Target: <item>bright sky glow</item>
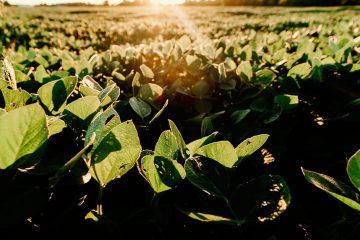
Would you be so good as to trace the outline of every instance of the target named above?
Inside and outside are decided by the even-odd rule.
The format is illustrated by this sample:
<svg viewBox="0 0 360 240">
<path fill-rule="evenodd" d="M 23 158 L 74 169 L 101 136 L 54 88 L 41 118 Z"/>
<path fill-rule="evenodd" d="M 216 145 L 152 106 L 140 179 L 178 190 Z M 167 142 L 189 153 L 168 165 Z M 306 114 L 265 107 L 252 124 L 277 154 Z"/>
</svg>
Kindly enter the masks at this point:
<svg viewBox="0 0 360 240">
<path fill-rule="evenodd" d="M 70 3 L 81 2 L 95 4 L 101 4 L 105 1 L 101 0 L 9 0 L 7 1 L 11 4 L 18 5 L 30 5 L 47 4 L 51 4 Z M 150 0 L 152 4 L 159 5 L 174 5 L 181 4 L 185 2 L 185 0 Z M 110 5 L 111 4 L 117 4 L 123 1 L 121 0 L 109 0 Z"/>
<path fill-rule="evenodd" d="M 68 3 L 81 2 L 95 4 L 101 4 L 105 1 L 103 0 L 9 0 L 7 1 L 11 4 L 18 5 L 30 5 L 47 4 L 53 4 Z M 109 3 L 112 4 L 117 4 L 123 1 L 121 0 L 109 0 Z"/>
<path fill-rule="evenodd" d="M 181 4 L 185 2 L 185 0 L 150 0 L 152 4 L 167 5 L 176 5 Z"/>
</svg>

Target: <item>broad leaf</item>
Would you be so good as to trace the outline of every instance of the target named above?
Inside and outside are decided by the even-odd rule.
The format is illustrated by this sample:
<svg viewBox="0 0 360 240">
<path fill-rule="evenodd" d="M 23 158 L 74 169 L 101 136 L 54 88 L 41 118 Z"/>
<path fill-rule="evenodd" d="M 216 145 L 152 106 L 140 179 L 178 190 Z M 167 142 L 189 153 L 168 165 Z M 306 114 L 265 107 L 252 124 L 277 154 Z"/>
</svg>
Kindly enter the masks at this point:
<svg viewBox="0 0 360 240">
<path fill-rule="evenodd" d="M 111 85 L 102 90 L 98 95 L 98 97 L 103 107 L 115 101 L 119 98 L 120 94 L 120 88 L 116 86 L 115 82 L 114 84 Z"/>
<path fill-rule="evenodd" d="M 31 105 L 25 106 L 11 111 L 6 114 L 0 116 L 0 131 L 1 135 L 0 142 L 1 149 L 0 154 L 0 169 L 4 169 L 10 167 L 16 168 L 23 167 L 28 167 L 36 163 L 41 155 L 41 151 L 47 141 L 49 133 L 46 120 L 46 116 L 42 108 L 37 104 L 33 104 Z"/>
<path fill-rule="evenodd" d="M 308 63 L 304 63 L 297 65 L 290 69 L 290 70 L 287 75 L 288 76 L 292 77 L 296 79 L 298 78 L 303 79 L 305 79 L 311 72 L 311 65 Z"/>
<path fill-rule="evenodd" d="M 211 88 L 210 90 L 210 85 L 204 80 L 200 80 L 193 84 L 191 89 L 193 94 L 197 97 L 201 98 L 205 96 L 210 93 Z"/>
<path fill-rule="evenodd" d="M 154 191 L 158 193 L 168 190 L 176 186 L 179 182 L 185 178 L 185 172 L 184 168 L 180 164 L 173 160 L 171 160 L 161 156 L 157 156 L 145 155 L 141 161 L 142 171 L 147 180 L 150 184 Z"/>
<path fill-rule="evenodd" d="M 68 98 L 75 88 L 77 83 L 77 77 L 64 77 L 64 78 L 57 80 L 49 82 L 39 88 L 38 93 L 41 102 L 46 108 L 46 109 L 50 114 L 55 115 L 63 111 L 66 104 Z"/>
<path fill-rule="evenodd" d="M 66 106 L 64 110 L 65 120 L 71 124 L 84 127 L 88 125 L 92 120 L 95 115 L 100 108 L 100 102 L 97 96 L 87 96 L 86 97 L 80 98 L 72 102 Z"/>
<path fill-rule="evenodd" d="M 162 132 L 157 142 L 155 147 L 154 154 L 156 156 L 160 156 L 164 157 L 168 159 L 175 160 L 178 158 L 179 147 L 175 136 L 170 130 L 169 130 Z"/>
<path fill-rule="evenodd" d="M 79 87 L 79 92 L 80 92 L 82 96 L 96 96 L 101 92 L 99 91 L 94 89 L 86 86 L 82 84 Z"/>
<path fill-rule="evenodd" d="M 234 125 L 238 124 L 239 123 L 244 119 L 246 118 L 246 116 L 252 111 L 249 109 L 245 109 L 247 110 L 237 110 L 232 113 L 230 117 L 230 119 Z"/>
<path fill-rule="evenodd" d="M 8 89 L 7 87 L 7 83 L 4 81 L 0 80 L 0 100 L 1 98 L 1 94 L 5 102 L 5 110 L 8 111 L 24 106 L 31 100 L 31 96 L 27 91 L 19 89 Z"/>
<path fill-rule="evenodd" d="M 239 163 L 244 159 L 248 157 L 254 153 L 263 146 L 269 137 L 269 135 L 265 134 L 260 134 L 247 139 L 240 143 L 236 148 L 237 155 L 239 159 Z"/>
<path fill-rule="evenodd" d="M 157 100 L 162 96 L 164 91 L 163 88 L 156 84 L 150 83 L 148 83 L 141 86 L 139 90 L 139 97 L 143 100 L 156 107 L 157 105 Z"/>
<path fill-rule="evenodd" d="M 167 107 L 169 102 L 169 100 L 167 99 L 162 107 L 153 117 L 149 122 L 149 125 L 153 123 L 154 121 L 160 117 Z"/>
<path fill-rule="evenodd" d="M 142 73 L 143 76 L 150 79 L 154 78 L 154 76 L 155 76 L 153 72 L 149 67 L 144 64 L 143 63 L 140 67 L 140 69 Z"/>
<path fill-rule="evenodd" d="M 242 62 L 241 62 L 239 66 L 238 66 L 236 70 L 236 74 L 240 77 L 242 81 L 247 81 L 247 82 L 251 80 L 254 74 L 253 71 L 252 67 L 249 61 L 244 61 Z"/>
<path fill-rule="evenodd" d="M 276 219 L 286 211 L 291 201 L 290 191 L 285 181 L 282 177 L 275 175 L 266 175 L 254 179 L 245 184 L 239 185 L 230 198 L 230 203 L 236 214 L 240 219 L 245 219 L 246 221 L 265 222 L 272 221 Z"/>
<path fill-rule="evenodd" d="M 180 47 L 183 52 L 187 50 L 191 45 L 191 40 L 187 35 L 183 35 L 181 38 L 176 41 L 176 42 Z"/>
<path fill-rule="evenodd" d="M 203 222 L 208 222 L 221 223 L 225 224 L 236 225 L 237 226 L 242 224 L 246 221 L 242 220 L 240 220 L 232 219 L 224 217 L 211 214 L 204 213 L 198 212 L 184 211 L 186 210 L 179 209 L 180 211 L 189 217 L 196 220 Z"/>
<path fill-rule="evenodd" d="M 107 109 L 107 110 L 100 114 L 96 116 L 94 120 L 92 121 L 87 130 L 85 138 L 85 146 L 89 144 L 92 136 L 95 132 L 96 136 L 96 137 L 93 144 L 93 149 L 88 153 L 88 157 L 91 157 L 92 152 L 94 151 L 103 139 L 111 130 L 113 128 L 117 126 L 121 123 L 120 117 L 116 111 L 111 107 Z"/>
<path fill-rule="evenodd" d="M 360 150 L 359 150 L 349 159 L 347 167 L 347 172 L 350 179 L 354 186 L 360 191 Z"/>
<path fill-rule="evenodd" d="M 213 121 L 214 120 L 219 117 L 225 113 L 225 111 L 222 111 L 214 113 L 209 116 L 204 117 L 204 118 L 201 123 L 201 135 L 202 137 L 210 134 L 213 132 L 214 132 Z"/>
<path fill-rule="evenodd" d="M 185 58 L 187 70 L 189 74 L 193 75 L 197 75 L 199 74 L 199 70 L 201 66 L 201 59 L 196 56 L 191 55 L 187 55 Z"/>
<path fill-rule="evenodd" d="M 49 131 L 49 137 L 56 134 L 61 132 L 65 127 L 66 129 L 66 123 L 59 117 L 54 117 L 49 119 L 48 118 L 47 123 Z"/>
<path fill-rule="evenodd" d="M 276 76 L 271 70 L 267 69 L 263 69 L 257 72 L 256 73 L 257 80 L 263 85 L 268 86 L 275 77 Z"/>
<path fill-rule="evenodd" d="M 190 156 L 191 157 L 195 154 L 198 149 L 203 146 L 212 142 L 213 138 L 214 139 L 218 132 L 215 132 L 207 136 L 200 139 L 198 139 L 186 145 L 187 149 L 188 149 L 188 153 Z"/>
<path fill-rule="evenodd" d="M 312 184 L 331 195 L 340 201 L 352 208 L 356 210 L 360 211 L 360 199 L 359 194 L 354 191 L 351 187 L 338 180 L 326 175 L 311 171 L 306 170 L 302 168 L 303 175 L 308 182 Z"/>
<path fill-rule="evenodd" d="M 34 76 L 34 80 L 42 84 L 44 84 L 50 81 L 51 81 L 50 75 L 47 73 L 44 67 L 45 66 L 39 65 L 36 70 L 33 74 Z"/>
<path fill-rule="evenodd" d="M 172 120 L 168 120 L 169 122 L 170 128 L 172 132 L 175 136 L 180 150 L 181 155 L 185 160 L 186 156 L 185 157 L 186 149 L 186 144 L 179 130 L 175 124 Z"/>
<path fill-rule="evenodd" d="M 290 95 L 284 94 L 286 95 L 279 95 L 275 96 L 274 101 L 274 102 L 278 104 L 283 108 L 281 109 L 288 110 L 293 109 L 298 105 L 299 101 L 298 96 L 294 95 Z"/>
<path fill-rule="evenodd" d="M 146 102 L 139 98 L 135 97 L 131 97 L 129 100 L 129 103 L 131 107 L 137 114 L 143 120 L 148 116 L 151 114 L 152 110 L 151 106 Z"/>
<path fill-rule="evenodd" d="M 85 86 L 98 91 L 98 92 L 103 90 L 103 89 L 98 82 L 96 82 L 93 78 L 89 76 L 85 76 L 82 80 L 82 84 Z"/>
<path fill-rule="evenodd" d="M 127 173 L 135 164 L 141 153 L 141 147 L 139 138 L 135 126 L 132 121 L 128 121 L 122 123 L 111 129 L 109 133 L 105 136 L 94 151 L 91 158 L 91 166 L 90 170 L 93 177 L 98 181 L 101 186 L 105 187 L 109 182 L 115 178 L 120 177 Z"/>
<path fill-rule="evenodd" d="M 218 141 L 220 142 L 216 142 L 208 144 L 198 149 L 195 153 L 196 154 L 212 159 L 216 161 L 226 167 L 231 168 L 233 167 L 236 162 L 237 162 L 238 158 L 237 154 L 233 146 L 230 142 L 226 141 Z"/>
<path fill-rule="evenodd" d="M 193 185 L 206 193 L 210 195 L 219 197 L 224 198 L 227 192 L 228 188 L 228 176 L 226 170 L 223 166 L 216 162 L 214 162 L 208 159 L 202 158 L 191 158 L 187 159 L 184 166 L 187 178 Z"/>
</svg>

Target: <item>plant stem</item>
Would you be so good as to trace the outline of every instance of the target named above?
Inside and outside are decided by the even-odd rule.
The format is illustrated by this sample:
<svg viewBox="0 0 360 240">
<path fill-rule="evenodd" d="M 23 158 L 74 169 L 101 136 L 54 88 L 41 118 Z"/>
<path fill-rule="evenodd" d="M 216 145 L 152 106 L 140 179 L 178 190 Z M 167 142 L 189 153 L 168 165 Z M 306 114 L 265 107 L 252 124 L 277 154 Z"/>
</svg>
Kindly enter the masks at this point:
<svg viewBox="0 0 360 240">
<path fill-rule="evenodd" d="M 97 213 L 101 216 L 103 215 L 102 200 L 104 187 L 102 186 L 100 186 L 99 193 L 98 192 L 97 207 Z"/>
<path fill-rule="evenodd" d="M 73 157 L 67 162 L 66 161 L 65 165 L 58 169 L 58 170 L 55 175 L 51 178 L 50 179 L 51 188 L 55 187 L 60 180 L 64 175 L 64 173 L 72 168 L 82 156 L 93 144 L 95 140 L 96 135 L 94 132 L 93 135 L 91 137 L 90 142 Z"/>
<path fill-rule="evenodd" d="M 239 220 L 239 219 L 236 214 L 232 207 L 231 206 L 231 205 L 227 197 L 223 197 L 222 199 L 223 199 L 230 213 L 235 220 Z M 239 234 L 239 238 L 240 240 L 245 239 L 244 237 L 243 228 L 242 230 L 242 225 L 240 222 L 238 225 L 237 223 L 237 227 Z"/>
</svg>

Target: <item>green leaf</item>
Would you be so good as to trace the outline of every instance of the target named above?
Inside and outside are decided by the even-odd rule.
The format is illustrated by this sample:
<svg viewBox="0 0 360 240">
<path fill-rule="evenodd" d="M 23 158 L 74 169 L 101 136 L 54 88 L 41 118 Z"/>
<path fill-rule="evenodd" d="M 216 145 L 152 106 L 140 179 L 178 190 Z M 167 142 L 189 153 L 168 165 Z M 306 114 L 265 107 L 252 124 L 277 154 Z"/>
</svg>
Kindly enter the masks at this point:
<svg viewBox="0 0 360 240">
<path fill-rule="evenodd" d="M 154 78 L 155 75 L 154 74 L 152 70 L 150 69 L 152 68 L 150 68 L 144 64 L 143 63 L 140 67 L 140 71 L 141 70 L 143 76 L 150 79 Z"/>
<path fill-rule="evenodd" d="M 96 96 L 101 92 L 99 91 L 94 89 L 86 86 L 84 85 L 80 85 L 79 88 L 79 92 L 80 92 L 82 96 Z"/>
<path fill-rule="evenodd" d="M 237 67 L 237 66 L 233 59 L 232 59 L 228 57 L 227 57 L 224 62 L 224 64 L 226 71 L 235 71 Z"/>
<path fill-rule="evenodd" d="M 239 218 L 247 221 L 262 222 L 267 222 L 275 220 L 287 210 L 291 201 L 291 197 L 290 190 L 285 181 L 281 176 L 273 175 L 264 175 L 256 178 L 244 184 L 239 185 L 231 196 L 229 201 L 234 211 Z"/>
<path fill-rule="evenodd" d="M 237 162 L 238 158 L 237 154 L 233 146 L 230 142 L 226 141 L 220 141 L 218 142 L 214 142 L 201 147 L 194 153 L 211 159 L 212 159 L 218 162 L 224 166 L 228 168 L 232 168 L 236 162 Z"/>
<path fill-rule="evenodd" d="M 157 107 L 158 102 L 157 102 L 163 94 L 164 91 L 163 88 L 156 84 L 151 83 L 147 83 L 147 84 L 142 85 L 139 90 L 139 97 L 143 100 L 147 102 L 155 107 Z"/>
<path fill-rule="evenodd" d="M 237 82 L 236 81 L 234 78 L 229 78 L 231 79 L 226 79 L 223 81 L 219 83 L 219 88 L 223 90 L 230 91 L 235 89 L 236 87 Z"/>
<path fill-rule="evenodd" d="M 254 74 L 253 75 L 253 70 L 250 61 L 242 61 L 239 65 L 236 70 L 236 74 L 240 77 L 242 81 L 246 81 L 249 82 L 252 78 Z"/>
<path fill-rule="evenodd" d="M 287 75 L 287 76 L 291 77 L 295 79 L 300 78 L 300 79 L 304 79 L 310 75 L 311 71 L 311 66 L 308 62 L 297 65 L 290 69 Z"/>
<path fill-rule="evenodd" d="M 183 35 L 181 38 L 176 41 L 176 42 L 180 47 L 183 52 L 187 50 L 191 45 L 191 40 L 187 35 Z"/>
<path fill-rule="evenodd" d="M 45 106 L 47 111 L 52 115 L 56 115 L 63 111 L 66 104 L 68 98 L 74 90 L 77 84 L 77 77 L 64 77 L 64 78 L 57 80 L 49 82 L 39 88 L 38 93 L 41 103 Z"/>
<path fill-rule="evenodd" d="M 219 117 L 225 113 L 225 111 L 219 111 L 221 112 L 214 113 L 209 116 L 206 117 L 202 120 L 201 125 L 201 136 L 205 136 L 211 134 L 213 131 L 214 133 L 213 123 L 212 125 L 213 120 L 214 120 Z"/>
<path fill-rule="evenodd" d="M 179 130 L 175 124 L 172 120 L 168 120 L 169 122 L 170 128 L 172 132 L 175 136 L 180 150 L 181 155 L 185 160 L 186 158 L 186 154 L 185 156 L 186 150 L 186 144 Z"/>
<path fill-rule="evenodd" d="M 184 168 L 180 164 L 173 160 L 171 160 L 161 156 L 157 156 L 145 155 L 141 161 L 142 171 L 145 177 L 150 184 L 154 191 L 158 193 L 161 192 L 166 191 L 176 186 L 179 182 L 185 178 L 185 172 Z"/>
<path fill-rule="evenodd" d="M 179 147 L 175 135 L 169 130 L 165 130 L 167 131 L 162 132 L 157 142 L 155 147 L 154 154 L 156 156 L 160 156 L 164 157 L 168 159 L 175 160 L 178 158 Z"/>
<path fill-rule="evenodd" d="M 88 61 L 87 59 L 82 59 L 76 63 L 75 67 L 75 71 L 77 75 L 80 79 L 86 76 L 87 75 L 91 75 L 92 73 L 92 67 Z"/>
<path fill-rule="evenodd" d="M 5 110 L 8 111 L 24 106 L 31 100 L 31 96 L 27 91 L 19 89 L 8 89 L 7 87 L 7 83 L 4 81 L 0 80 L 0 99 L 2 94 L 2 96 L 5 102 Z"/>
<path fill-rule="evenodd" d="M 242 220 L 237 220 L 224 217 L 211 214 L 196 212 L 186 211 L 178 208 L 180 211 L 189 217 L 196 220 L 203 222 L 210 222 L 228 224 L 237 226 L 242 224 L 246 221 Z"/>
<path fill-rule="evenodd" d="M 354 186 L 360 191 L 360 150 L 358 150 L 349 160 L 347 166 L 347 172 L 350 179 Z"/>
<path fill-rule="evenodd" d="M 311 79 L 315 80 L 319 82 L 322 82 L 323 78 L 323 66 L 321 60 L 317 57 L 315 57 L 311 59 L 312 67 Z"/>
<path fill-rule="evenodd" d="M 236 152 L 239 159 L 239 163 L 254 153 L 263 146 L 269 137 L 269 135 L 267 134 L 260 134 L 247 139 L 240 143 L 236 148 Z"/>
<path fill-rule="evenodd" d="M 197 97 L 202 98 L 208 94 L 209 94 L 210 90 L 210 85 L 204 80 L 200 80 L 193 84 L 191 88 L 192 93 Z"/>
<path fill-rule="evenodd" d="M 98 91 L 99 92 L 103 90 L 103 89 L 98 82 L 97 82 L 91 77 L 87 75 L 88 76 L 85 76 L 82 80 L 82 84 L 85 86 Z"/>
<path fill-rule="evenodd" d="M 136 96 L 137 95 L 139 90 L 141 86 L 140 79 L 141 77 L 139 73 L 137 72 L 136 72 L 133 78 L 132 83 L 133 96 Z"/>
<path fill-rule="evenodd" d="M 299 102 L 299 99 L 297 95 L 290 95 L 286 94 L 284 95 L 278 95 L 274 97 L 274 101 L 275 103 L 280 105 L 284 110 L 288 110 L 296 108 Z"/>
<path fill-rule="evenodd" d="M 329 176 L 315 172 L 306 170 L 302 168 L 303 175 L 307 181 L 322 190 L 326 192 L 348 206 L 360 212 L 360 198 L 359 194 L 354 191 L 351 187 L 345 184 L 341 181 L 335 179 Z"/>
<path fill-rule="evenodd" d="M 36 62 L 40 65 L 42 65 L 46 68 L 50 67 L 49 66 L 49 63 L 48 62 L 45 58 L 38 54 L 37 56 L 36 54 L 35 60 L 34 58 L 35 62 Z"/>
<path fill-rule="evenodd" d="M 90 159 L 93 152 L 101 142 L 106 135 L 111 131 L 111 129 L 117 126 L 121 123 L 120 117 L 117 112 L 112 108 L 114 107 L 109 107 L 109 108 L 97 116 L 95 118 L 91 123 L 88 128 L 85 137 L 85 146 L 89 144 L 94 133 L 95 133 L 96 136 L 93 145 L 93 149 L 87 154 Z"/>
<path fill-rule="evenodd" d="M 52 80 L 56 80 L 69 76 L 69 72 L 65 71 L 55 71 L 51 73 L 51 78 Z"/>
<path fill-rule="evenodd" d="M 207 144 L 211 143 L 213 139 L 214 139 L 218 132 L 215 132 L 211 134 L 200 139 L 198 139 L 186 145 L 187 149 L 188 149 L 188 153 L 190 156 L 190 157 L 194 156 L 194 155 L 199 148 Z"/>
<path fill-rule="evenodd" d="M 4 169 L 10 167 L 17 168 L 24 167 L 28 167 L 37 162 L 41 156 L 41 152 L 46 144 L 49 134 L 46 122 L 46 116 L 42 108 L 37 104 L 32 104 L 11 111 L 6 114 L 0 116 L 0 130 L 1 134 L 0 143 L 1 148 L 0 155 L 0 169 Z"/>
<path fill-rule="evenodd" d="M 149 125 L 153 123 L 156 119 L 160 117 L 161 115 L 165 110 L 168 105 L 169 101 L 168 99 L 167 99 L 162 107 L 153 117 L 149 122 Z"/>
<path fill-rule="evenodd" d="M 220 63 L 218 67 L 219 79 L 220 82 L 224 81 L 227 77 L 227 75 L 224 63 Z"/>
<path fill-rule="evenodd" d="M 217 162 L 212 161 L 208 159 L 200 158 L 188 158 L 185 162 L 184 166 L 187 178 L 193 185 L 208 194 L 217 197 L 224 198 L 228 190 L 228 175 L 225 168 Z"/>
<path fill-rule="evenodd" d="M 120 94 L 120 88 L 116 86 L 115 82 L 114 84 L 111 85 L 102 90 L 98 95 L 99 100 L 100 100 L 102 106 L 105 106 L 115 101 L 119 98 Z"/>
<path fill-rule="evenodd" d="M 51 81 L 50 75 L 47 73 L 44 67 L 45 66 L 39 65 L 36 69 L 35 73 L 34 71 L 33 73 L 34 77 L 34 80 L 42 84 L 44 84 L 50 81 Z"/>
<path fill-rule="evenodd" d="M 47 123 L 49 131 L 49 137 L 58 133 L 62 132 L 63 129 L 66 128 L 66 123 L 59 117 L 54 117 L 49 119 L 48 118 Z"/>
<path fill-rule="evenodd" d="M 137 114 L 143 120 L 148 116 L 151 114 L 152 110 L 151 106 L 147 103 L 141 99 L 136 97 L 132 97 L 129 99 L 129 103 L 131 107 Z"/>
<path fill-rule="evenodd" d="M 19 70 L 15 70 L 15 75 L 17 83 L 19 83 L 29 81 L 31 80 L 29 76 L 21 71 Z"/>
<path fill-rule="evenodd" d="M 200 72 L 199 70 L 201 66 L 201 59 L 196 56 L 191 55 L 187 55 L 185 58 L 186 64 L 186 68 L 189 74 L 197 76 Z"/>
<path fill-rule="evenodd" d="M 98 97 L 94 96 L 85 96 L 87 97 L 80 98 L 72 102 L 66 106 L 63 112 L 64 116 L 65 115 L 64 119 L 71 124 L 79 124 L 80 126 L 87 127 L 90 122 L 91 122 L 93 118 L 100 108 L 101 106 Z"/>
<path fill-rule="evenodd" d="M 258 80 L 262 84 L 266 86 L 268 86 L 271 82 L 276 76 L 271 70 L 267 69 L 263 69 L 257 72 L 256 71 L 256 76 Z"/>
<path fill-rule="evenodd" d="M 245 109 L 247 110 L 237 110 L 232 113 L 230 117 L 231 122 L 235 125 L 239 123 L 244 119 L 246 118 L 246 116 L 252 111 L 249 109 Z"/>
<path fill-rule="evenodd" d="M 151 155 L 145 155 L 141 160 L 141 170 L 144 175 L 144 176 L 149 183 L 153 190 L 158 193 L 172 189 L 171 188 L 171 187 L 163 183 L 158 172 L 157 173 L 156 167 L 154 161 L 155 157 Z"/>
<path fill-rule="evenodd" d="M 88 212 L 85 216 L 85 220 L 91 219 L 92 220 L 95 222 L 99 222 L 100 220 L 100 216 L 96 210 L 92 210 Z"/>
<path fill-rule="evenodd" d="M 139 138 L 135 126 L 132 121 L 126 121 L 111 129 L 109 133 L 104 137 L 92 154 L 90 171 L 94 179 L 96 179 L 102 187 L 105 187 L 109 182 L 115 178 L 120 177 L 127 173 L 135 164 L 141 153 L 141 147 Z"/>
<path fill-rule="evenodd" d="M 349 72 L 356 72 L 360 71 L 360 63 L 354 63 L 356 64 L 352 64 L 352 66 Z"/>
</svg>

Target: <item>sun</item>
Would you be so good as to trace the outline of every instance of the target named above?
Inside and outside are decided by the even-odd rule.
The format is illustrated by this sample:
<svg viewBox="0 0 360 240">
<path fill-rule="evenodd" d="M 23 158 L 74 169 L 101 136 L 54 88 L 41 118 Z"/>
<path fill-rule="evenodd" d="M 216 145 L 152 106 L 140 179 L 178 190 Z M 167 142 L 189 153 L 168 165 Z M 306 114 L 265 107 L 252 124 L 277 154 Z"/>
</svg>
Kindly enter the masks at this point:
<svg viewBox="0 0 360 240">
<path fill-rule="evenodd" d="M 150 0 L 150 2 L 154 5 L 177 5 L 182 4 L 186 1 L 184 0 Z"/>
</svg>

